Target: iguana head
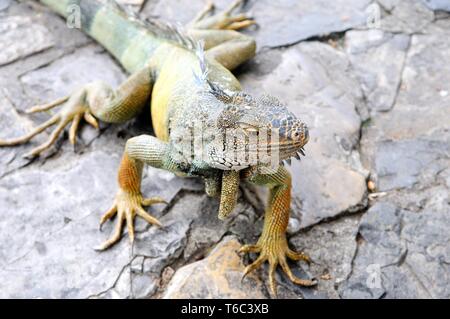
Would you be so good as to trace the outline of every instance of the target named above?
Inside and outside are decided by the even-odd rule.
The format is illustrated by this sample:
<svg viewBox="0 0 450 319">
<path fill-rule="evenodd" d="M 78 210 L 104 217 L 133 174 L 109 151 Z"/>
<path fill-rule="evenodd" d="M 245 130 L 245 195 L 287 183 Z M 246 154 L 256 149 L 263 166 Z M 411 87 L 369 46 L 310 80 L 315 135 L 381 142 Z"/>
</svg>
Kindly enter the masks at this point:
<svg viewBox="0 0 450 319">
<path fill-rule="evenodd" d="M 257 99 L 243 92 L 227 94 L 213 87 L 212 91 L 218 101 L 222 102 L 222 107 L 216 111 L 214 127 L 215 136 L 206 146 L 206 160 L 211 167 L 227 170 L 238 170 L 252 166 L 265 165 L 277 165 L 286 161 L 290 162 L 291 156 L 300 159 L 300 154 L 304 155 L 304 145 L 309 141 L 308 127 L 275 98 L 267 95 Z"/>
</svg>

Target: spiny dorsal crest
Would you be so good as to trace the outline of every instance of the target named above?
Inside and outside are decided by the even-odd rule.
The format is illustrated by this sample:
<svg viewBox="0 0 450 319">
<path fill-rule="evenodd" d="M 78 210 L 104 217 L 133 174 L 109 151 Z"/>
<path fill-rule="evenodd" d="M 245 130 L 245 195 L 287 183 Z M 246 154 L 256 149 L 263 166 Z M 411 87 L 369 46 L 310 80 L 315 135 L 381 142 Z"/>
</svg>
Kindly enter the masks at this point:
<svg viewBox="0 0 450 319">
<path fill-rule="evenodd" d="M 146 18 L 145 20 L 141 19 L 136 12 L 134 12 L 127 7 L 118 3 L 114 0 L 102 0 L 105 4 L 110 6 L 111 9 L 116 11 L 123 15 L 129 20 L 143 27 L 150 32 L 162 38 L 170 40 L 190 50 L 196 50 L 199 43 L 186 34 L 183 28 L 180 24 L 175 24 L 150 18 Z"/>
</svg>

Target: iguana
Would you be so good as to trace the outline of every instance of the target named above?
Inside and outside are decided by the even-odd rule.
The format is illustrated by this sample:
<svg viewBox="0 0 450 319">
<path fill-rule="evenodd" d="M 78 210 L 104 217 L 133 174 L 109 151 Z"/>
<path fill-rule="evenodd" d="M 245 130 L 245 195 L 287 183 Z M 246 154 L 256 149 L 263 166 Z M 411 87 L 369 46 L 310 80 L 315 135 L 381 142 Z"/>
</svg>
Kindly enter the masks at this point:
<svg viewBox="0 0 450 319">
<path fill-rule="evenodd" d="M 185 30 L 154 20 L 143 22 L 112 1 L 88 0 L 40 0 L 44 4 L 66 18 L 78 10 L 81 15 L 81 28 L 107 49 L 131 75 L 117 90 L 102 82 L 89 83 L 67 96 L 51 103 L 32 107 L 27 113 L 47 111 L 57 106 L 63 105 L 50 119 L 22 137 L 0 141 L 0 146 L 11 146 L 25 143 L 51 126 L 56 125 L 48 140 L 25 156 L 37 156 L 52 146 L 66 126 L 70 123 L 69 140 L 75 144 L 77 130 L 82 119 L 98 129 L 98 120 L 110 123 L 119 123 L 127 121 L 138 115 L 143 108 L 150 107 L 152 125 L 156 136 L 142 135 L 127 140 L 118 173 L 119 188 L 112 206 L 101 218 L 100 225 L 117 215 L 117 223 L 111 237 L 97 249 L 104 250 L 120 240 L 124 222 L 127 227 L 130 240 L 134 240 L 134 217 L 139 216 L 151 224 L 161 226 L 160 222 L 142 207 L 165 202 L 161 197 L 144 198 L 141 192 L 141 175 L 144 164 L 185 176 L 196 176 L 204 178 L 206 194 L 220 198 L 219 217 L 225 219 L 235 206 L 240 181 L 245 180 L 258 185 L 265 185 L 270 189 L 262 233 L 256 244 L 242 246 L 240 253 L 259 253 L 259 257 L 245 269 L 244 276 L 269 261 L 269 288 L 276 297 L 275 271 L 279 264 L 291 281 L 302 286 L 314 286 L 317 281 L 297 278 L 290 270 L 286 258 L 309 261 L 308 255 L 290 250 L 286 236 L 291 200 L 291 175 L 282 163 L 305 153 L 303 149 L 309 138 L 307 126 L 276 99 L 267 95 L 257 98 L 243 92 L 239 83 L 231 71 L 255 55 L 256 47 L 254 39 L 237 31 L 256 23 L 245 14 L 234 13 L 244 0 L 237 0 L 221 13 L 213 14 L 213 5 L 210 1 Z"/>
</svg>

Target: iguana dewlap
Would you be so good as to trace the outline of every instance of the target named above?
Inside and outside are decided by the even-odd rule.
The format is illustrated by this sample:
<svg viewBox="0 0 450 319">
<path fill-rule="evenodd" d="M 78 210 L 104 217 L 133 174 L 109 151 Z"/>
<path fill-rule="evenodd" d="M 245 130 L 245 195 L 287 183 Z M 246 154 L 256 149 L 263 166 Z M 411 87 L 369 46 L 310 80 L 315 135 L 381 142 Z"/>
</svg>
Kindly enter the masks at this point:
<svg viewBox="0 0 450 319">
<path fill-rule="evenodd" d="M 56 126 L 48 141 L 32 150 L 27 156 L 37 156 L 51 146 L 69 123 L 69 140 L 75 144 L 78 127 L 82 119 L 98 128 L 97 120 L 112 123 L 124 122 L 138 116 L 143 107 L 150 107 L 153 127 L 156 136 L 143 135 L 128 139 L 118 173 L 119 188 L 112 206 L 101 218 L 100 225 L 117 214 L 117 223 L 112 235 L 98 250 L 104 250 L 120 240 L 123 224 L 127 224 L 129 239 L 134 240 L 134 217 L 139 216 L 152 224 L 161 226 L 158 220 L 145 211 L 143 207 L 164 202 L 162 198 L 144 198 L 141 192 L 141 175 L 144 164 L 173 172 L 178 175 L 203 177 L 208 195 L 220 197 L 219 218 L 226 218 L 235 207 L 240 179 L 270 188 L 262 234 L 256 244 L 243 246 L 240 251 L 259 253 L 258 259 L 245 269 L 246 274 L 262 265 L 265 261 L 269 262 L 269 282 L 272 293 L 276 295 L 275 270 L 279 264 L 292 282 L 305 286 L 315 285 L 316 281 L 299 279 L 293 275 L 287 263 L 287 257 L 294 260 L 308 260 L 307 256 L 289 249 L 286 236 L 291 200 L 291 175 L 280 163 L 304 153 L 302 148 L 308 141 L 308 128 L 273 97 L 267 96 L 256 98 L 242 92 L 240 84 L 230 71 L 255 55 L 255 40 L 236 31 L 255 23 L 244 14 L 232 14 L 244 0 L 237 0 L 226 10 L 211 17 L 212 4 L 208 4 L 184 32 L 162 23 L 151 21 L 144 23 L 131 16 L 111 1 L 85 0 L 42 0 L 41 2 L 63 16 L 81 13 L 82 29 L 106 48 L 131 75 L 117 90 L 102 82 L 89 83 L 70 95 L 48 104 L 33 107 L 28 112 L 41 112 L 63 105 L 50 119 L 25 136 L 8 140 L 0 140 L 0 146 L 18 145 L 27 142 L 50 126 Z"/>
</svg>

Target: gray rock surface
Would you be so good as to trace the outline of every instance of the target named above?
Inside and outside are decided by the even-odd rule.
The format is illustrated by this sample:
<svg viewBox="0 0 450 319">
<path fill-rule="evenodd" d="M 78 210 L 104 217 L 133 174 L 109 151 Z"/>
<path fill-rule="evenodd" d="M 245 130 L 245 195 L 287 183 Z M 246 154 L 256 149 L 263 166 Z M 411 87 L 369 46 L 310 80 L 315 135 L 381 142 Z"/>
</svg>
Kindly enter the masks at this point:
<svg viewBox="0 0 450 319">
<path fill-rule="evenodd" d="M 381 8 L 380 11 L 385 11 L 385 13 L 382 17 L 380 23 L 380 28 L 386 31 L 398 33 L 404 33 L 409 34 L 422 33 L 426 27 L 433 23 L 435 15 L 431 8 L 425 5 L 425 1 L 419 0 L 381 0 L 377 1 Z"/>
<path fill-rule="evenodd" d="M 346 51 L 357 75 L 367 102 L 367 107 L 372 111 L 387 111 L 391 109 L 395 101 L 400 82 L 406 54 L 409 44 L 409 36 L 402 34 L 394 34 L 375 29 L 364 31 L 347 31 L 345 38 Z"/>
<path fill-rule="evenodd" d="M 450 11 L 450 1 L 448 0 L 423 0 L 423 1 L 427 7 L 428 6 L 431 10 L 439 10 Z"/>
<path fill-rule="evenodd" d="M 2 35 L 2 40 L 0 43 L 0 66 L 41 51 L 50 48 L 53 44 L 53 40 L 51 35 L 46 28 L 42 25 L 32 23 L 32 21 L 29 17 L 13 16 L 8 16 L 0 19 L 0 32 Z M 16 41 L 20 39 L 23 41 Z"/>
<path fill-rule="evenodd" d="M 307 157 L 291 166 L 294 185 L 292 212 L 288 230 L 290 246 L 311 256 L 313 264 L 291 263 L 292 272 L 302 278 L 317 277 L 318 287 L 304 288 L 293 285 L 279 269 L 276 275 L 281 298 L 450 298 L 450 132 L 450 69 L 446 62 L 450 56 L 450 26 L 448 2 L 428 0 L 329 1 L 248 1 L 243 10 L 251 10 L 259 25 L 244 31 L 256 37 L 260 50 L 256 57 L 237 71 L 244 88 L 255 96 L 267 93 L 279 97 L 297 115 L 309 124 L 311 139 L 306 147 Z M 266 265 L 240 284 L 240 276 L 244 266 L 257 256 L 241 258 L 235 253 L 241 243 L 255 243 L 261 231 L 267 191 L 250 185 L 243 185 L 236 210 L 225 223 L 217 219 L 218 201 L 204 196 L 202 182 L 194 179 L 182 179 L 163 171 L 148 168 L 144 169 L 143 192 L 146 196 L 163 196 L 170 205 L 156 205 L 148 209 L 166 226 L 160 229 L 136 219 L 136 242 L 130 246 L 125 229 L 122 241 L 107 252 L 99 253 L 92 249 L 109 236 L 115 223 L 109 222 L 98 232 L 99 217 L 108 208 L 115 193 L 117 168 L 127 138 L 149 131 L 147 119 L 116 126 L 102 125 L 100 131 L 84 126 L 74 149 L 63 136 L 42 158 L 31 161 L 20 156 L 49 136 L 44 133 L 27 145 L 14 148 L 0 148 L 0 289 L 1 298 L 122 298 L 241 297 L 268 298 Z M 102 80 L 116 87 L 127 75 L 103 49 L 77 30 L 67 28 L 64 21 L 37 4 L 0 0 L 0 138 L 19 136 L 47 118 L 48 114 L 28 116 L 23 113 L 26 108 L 67 94 L 87 82 Z M 123 0 L 124 4 L 143 15 L 188 22 L 203 5 L 204 1 Z M 367 20 L 376 5 L 380 8 L 379 28 L 373 30 Z M 216 0 L 218 8 L 225 8 L 230 1 Z"/>
</svg>

